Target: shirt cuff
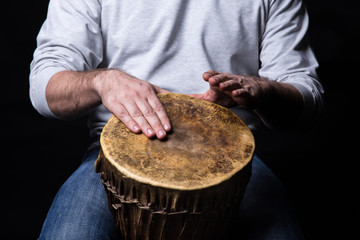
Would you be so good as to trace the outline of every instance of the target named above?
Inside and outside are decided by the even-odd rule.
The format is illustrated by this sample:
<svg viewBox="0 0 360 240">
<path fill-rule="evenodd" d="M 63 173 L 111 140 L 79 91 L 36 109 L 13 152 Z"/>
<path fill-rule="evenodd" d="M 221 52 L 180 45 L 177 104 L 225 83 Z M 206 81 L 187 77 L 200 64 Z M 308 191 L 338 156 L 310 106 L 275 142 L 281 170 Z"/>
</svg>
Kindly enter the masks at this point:
<svg viewBox="0 0 360 240">
<path fill-rule="evenodd" d="M 297 89 L 302 95 L 303 99 L 303 109 L 298 121 L 298 125 L 299 127 L 303 127 L 312 126 L 318 117 L 317 105 L 318 105 L 316 97 L 314 95 L 316 94 L 314 90 L 309 86 L 308 85 L 293 81 L 287 81 L 286 83 L 290 84 L 291 85 Z"/>
<path fill-rule="evenodd" d="M 50 109 L 47 102 L 46 95 L 46 88 L 49 81 L 55 74 L 66 69 L 59 67 L 48 67 L 46 68 L 41 70 L 36 73 L 30 75 L 30 96 L 31 102 L 35 109 L 42 115 L 49 118 L 54 118 L 59 119 Z"/>
</svg>

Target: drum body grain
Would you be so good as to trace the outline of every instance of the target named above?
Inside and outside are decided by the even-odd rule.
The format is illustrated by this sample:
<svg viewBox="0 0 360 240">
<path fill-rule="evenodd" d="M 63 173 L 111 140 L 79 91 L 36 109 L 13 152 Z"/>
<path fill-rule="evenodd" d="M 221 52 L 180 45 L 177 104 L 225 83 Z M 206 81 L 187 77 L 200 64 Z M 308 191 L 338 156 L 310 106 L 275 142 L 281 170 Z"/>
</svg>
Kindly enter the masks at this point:
<svg viewBox="0 0 360 240">
<path fill-rule="evenodd" d="M 253 137 L 250 131 L 242 121 L 229 110 L 220 106 L 179 94 L 162 94 L 158 96 L 165 107 L 174 131 L 165 140 L 149 139 L 142 134 L 135 134 L 128 130 L 114 115 L 105 126 L 100 138 L 101 146 L 100 153 L 95 165 L 95 171 L 99 172 L 108 197 L 109 206 L 125 239 L 160 239 L 167 239 L 171 240 L 182 239 L 223 239 L 232 218 L 238 209 L 247 184 L 251 175 L 251 161 L 255 146 Z"/>
</svg>

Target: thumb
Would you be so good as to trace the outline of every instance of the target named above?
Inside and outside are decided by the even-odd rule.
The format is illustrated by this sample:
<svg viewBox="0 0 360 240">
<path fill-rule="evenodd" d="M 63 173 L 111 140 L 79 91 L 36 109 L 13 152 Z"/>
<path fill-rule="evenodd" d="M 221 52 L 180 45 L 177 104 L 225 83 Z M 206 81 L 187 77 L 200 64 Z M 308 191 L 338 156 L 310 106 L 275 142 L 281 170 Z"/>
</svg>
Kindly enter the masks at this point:
<svg viewBox="0 0 360 240">
<path fill-rule="evenodd" d="M 204 100 L 204 94 L 185 94 L 185 95 L 196 98 Z"/>
<path fill-rule="evenodd" d="M 169 91 L 164 89 L 157 86 L 153 84 L 151 84 L 156 93 L 156 94 L 163 93 L 172 93 Z"/>
</svg>

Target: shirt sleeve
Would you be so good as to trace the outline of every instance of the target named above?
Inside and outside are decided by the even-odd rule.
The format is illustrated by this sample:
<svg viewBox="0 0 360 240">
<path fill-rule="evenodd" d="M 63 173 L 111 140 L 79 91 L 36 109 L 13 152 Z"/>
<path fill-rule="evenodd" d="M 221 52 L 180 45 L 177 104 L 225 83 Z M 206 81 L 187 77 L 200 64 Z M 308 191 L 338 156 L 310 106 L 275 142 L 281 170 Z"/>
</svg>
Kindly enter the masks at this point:
<svg viewBox="0 0 360 240">
<path fill-rule="evenodd" d="M 308 15 L 305 6 L 301 0 L 273 0 L 270 6 L 266 26 L 262 36 L 260 58 L 260 65 L 259 76 L 280 82 L 288 83 L 295 87 L 301 92 L 304 102 L 304 106 L 302 115 L 299 121 L 300 125 L 305 126 L 312 125 L 320 117 L 323 107 L 323 88 L 316 73 L 318 67 L 318 63 L 308 42 L 307 36 L 309 21 Z"/>
<path fill-rule="evenodd" d="M 84 71 L 96 68 L 102 62 L 103 54 L 102 40 L 100 26 L 101 14 L 101 4 L 96 0 L 79 0 L 75 1 L 69 0 L 51 0 L 49 6 L 48 15 L 37 37 L 37 46 L 30 67 L 30 99 L 35 109 L 41 114 L 47 117 L 57 118 L 49 108 L 46 99 L 45 93 L 47 84 L 53 75 L 63 70 Z"/>
</svg>

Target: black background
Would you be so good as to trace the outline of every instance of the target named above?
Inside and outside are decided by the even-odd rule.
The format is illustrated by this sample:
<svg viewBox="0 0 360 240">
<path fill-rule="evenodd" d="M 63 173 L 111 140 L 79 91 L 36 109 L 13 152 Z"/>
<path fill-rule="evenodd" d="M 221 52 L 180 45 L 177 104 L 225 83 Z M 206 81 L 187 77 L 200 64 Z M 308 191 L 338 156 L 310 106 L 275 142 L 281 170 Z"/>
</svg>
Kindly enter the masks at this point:
<svg viewBox="0 0 360 240">
<path fill-rule="evenodd" d="M 359 211 L 357 195 L 359 191 L 357 169 L 359 158 L 353 154 L 357 140 L 357 108 L 359 73 L 359 49 L 360 11 L 355 0 L 306 0 L 311 20 L 310 31 L 310 40 L 320 63 L 319 73 L 326 92 L 326 111 L 320 124 L 311 132 L 291 134 L 287 133 L 267 134 L 257 145 L 262 149 L 259 153 L 272 167 L 284 183 L 297 209 L 300 221 L 307 239 L 348 239 L 355 233 L 359 223 Z M 35 239 L 39 234 L 43 220 L 54 196 L 61 185 L 80 163 L 82 155 L 90 141 L 85 119 L 68 122 L 47 119 L 39 115 L 32 107 L 28 95 L 28 83 L 29 67 L 36 44 L 36 37 L 41 26 L 46 17 L 48 0 L 14 1 L 2 4 L 1 27 L 1 43 L 2 54 L 0 108 L 1 118 L 1 143 L 0 147 L 1 165 L 1 239 Z"/>
</svg>

